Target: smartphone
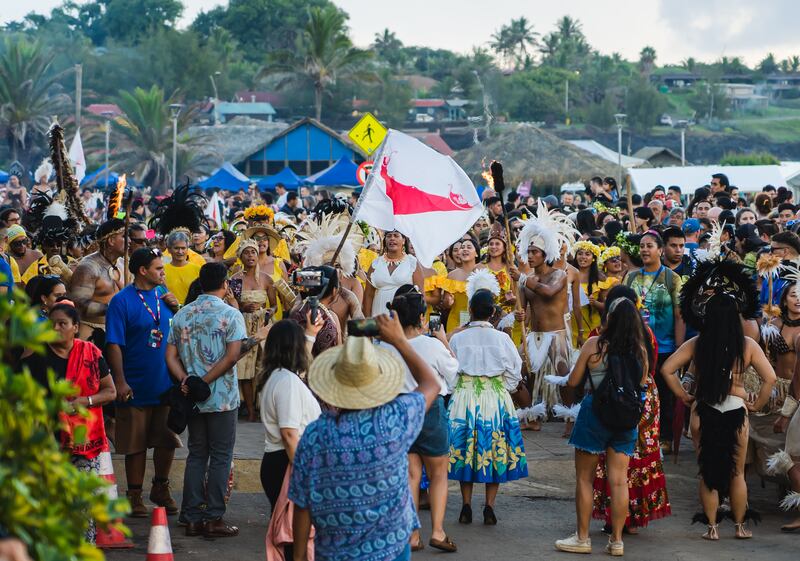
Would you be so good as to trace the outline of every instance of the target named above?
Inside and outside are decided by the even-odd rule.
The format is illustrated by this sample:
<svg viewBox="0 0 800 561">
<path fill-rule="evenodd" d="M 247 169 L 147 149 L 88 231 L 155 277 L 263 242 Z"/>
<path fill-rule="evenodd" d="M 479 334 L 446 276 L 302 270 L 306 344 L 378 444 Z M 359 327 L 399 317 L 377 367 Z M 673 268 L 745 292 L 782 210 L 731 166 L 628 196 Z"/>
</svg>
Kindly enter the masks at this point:
<svg viewBox="0 0 800 561">
<path fill-rule="evenodd" d="M 349 336 L 372 337 L 378 336 L 379 332 L 377 322 L 375 318 L 365 318 L 367 319 L 348 320 L 347 325 L 347 331 Z"/>
<path fill-rule="evenodd" d="M 302 289 L 317 288 L 323 287 L 324 283 L 321 271 L 316 271 L 302 270 L 303 269 L 294 271 L 292 281 L 295 286 Z"/>
<path fill-rule="evenodd" d="M 441 325 L 441 315 L 437 314 L 431 314 L 429 317 L 429 336 L 433 337 L 436 332 L 440 329 Z"/>
</svg>

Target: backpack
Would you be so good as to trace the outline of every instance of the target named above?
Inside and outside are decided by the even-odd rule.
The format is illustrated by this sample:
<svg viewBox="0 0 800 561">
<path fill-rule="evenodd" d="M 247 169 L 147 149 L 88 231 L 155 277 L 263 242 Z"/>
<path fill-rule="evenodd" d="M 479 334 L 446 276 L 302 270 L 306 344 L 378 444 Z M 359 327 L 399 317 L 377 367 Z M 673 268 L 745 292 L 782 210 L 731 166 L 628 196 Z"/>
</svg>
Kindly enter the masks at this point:
<svg viewBox="0 0 800 561">
<path fill-rule="evenodd" d="M 637 427 L 641 418 L 643 407 L 639 385 L 642 373 L 642 366 L 639 360 L 631 353 L 623 355 L 607 355 L 607 371 L 605 376 L 596 388 L 590 378 L 593 394 L 593 401 L 592 405 L 594 414 L 606 428 L 615 431 L 623 431 L 632 429 Z"/>
</svg>

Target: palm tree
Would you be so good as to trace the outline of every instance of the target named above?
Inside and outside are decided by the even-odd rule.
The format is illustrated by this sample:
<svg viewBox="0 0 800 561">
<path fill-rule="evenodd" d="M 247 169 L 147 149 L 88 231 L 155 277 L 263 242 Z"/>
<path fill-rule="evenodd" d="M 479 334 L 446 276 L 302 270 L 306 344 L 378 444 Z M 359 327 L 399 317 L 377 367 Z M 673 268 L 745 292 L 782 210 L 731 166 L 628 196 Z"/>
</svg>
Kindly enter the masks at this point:
<svg viewBox="0 0 800 561">
<path fill-rule="evenodd" d="M 651 74 L 656 58 L 656 52 L 654 48 L 650 46 L 645 46 L 640 52 L 640 57 L 639 64 L 642 74 L 648 76 Z"/>
<path fill-rule="evenodd" d="M 25 150 L 30 145 L 41 139 L 46 132 L 53 117 L 68 106 L 70 97 L 57 91 L 57 83 L 64 73 L 52 73 L 54 53 L 45 53 L 40 43 L 31 43 L 24 39 L 8 37 L 0 58 L 0 132 L 7 140 L 11 147 L 13 158 L 18 160 L 18 150 Z"/>
<path fill-rule="evenodd" d="M 109 122 L 112 128 L 111 135 L 115 139 L 111 162 L 119 172 L 133 173 L 137 180 L 156 189 L 162 189 L 172 185 L 172 123 L 170 105 L 175 102 L 176 93 L 166 99 L 163 90 L 154 85 L 148 91 L 138 87 L 132 91 L 120 91 L 115 102 L 124 115 Z M 213 163 L 208 157 L 208 145 L 204 139 L 190 137 L 186 130 L 199 110 L 196 106 L 182 109 L 177 119 L 179 160 L 182 165 L 179 169 L 181 175 L 193 176 L 211 170 Z M 92 140 L 96 146 L 100 131 L 95 129 Z"/>
<path fill-rule="evenodd" d="M 395 67 L 404 62 L 405 56 L 403 52 L 403 43 L 397 38 L 395 33 L 386 28 L 381 32 L 375 34 L 375 38 L 372 46 L 379 57 L 387 61 L 390 65 Z"/>
<path fill-rule="evenodd" d="M 317 120 L 321 120 L 323 96 L 329 87 L 336 84 L 338 79 L 347 76 L 357 76 L 364 80 L 375 81 L 375 76 L 373 72 L 363 70 L 363 65 L 372 56 L 371 52 L 355 48 L 346 33 L 345 16 L 333 5 L 322 8 L 314 7 L 309 9 L 309 17 L 295 50 L 275 53 L 270 62 L 259 70 L 257 80 L 276 74 L 281 77 L 278 87 L 283 87 L 289 83 L 310 82 L 313 86 L 315 94 L 315 114 Z"/>
<path fill-rule="evenodd" d="M 511 54 L 513 50 L 511 34 L 509 27 L 504 24 L 500 29 L 492 34 L 490 43 L 489 44 L 492 50 L 494 50 L 501 58 L 504 62 L 508 62 L 511 57 Z"/>
<path fill-rule="evenodd" d="M 681 66 L 686 69 L 690 73 L 694 73 L 697 67 L 697 62 L 694 57 L 690 57 L 681 62 Z"/>
<path fill-rule="evenodd" d="M 796 73 L 800 67 L 800 56 L 795 55 L 790 57 L 789 61 L 789 65 L 792 73 Z"/>
<path fill-rule="evenodd" d="M 571 40 L 583 40 L 584 36 L 581 27 L 580 20 L 574 19 L 567 15 L 564 15 L 556 24 L 558 36 L 559 35 L 562 42 L 567 42 Z"/>
</svg>

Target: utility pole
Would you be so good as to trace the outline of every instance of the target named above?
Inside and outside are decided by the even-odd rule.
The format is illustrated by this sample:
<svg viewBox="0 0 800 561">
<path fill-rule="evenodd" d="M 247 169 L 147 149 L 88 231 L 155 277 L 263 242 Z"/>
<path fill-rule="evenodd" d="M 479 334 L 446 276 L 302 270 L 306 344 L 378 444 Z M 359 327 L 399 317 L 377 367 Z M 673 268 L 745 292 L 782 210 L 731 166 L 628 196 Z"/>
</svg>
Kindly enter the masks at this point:
<svg viewBox="0 0 800 561">
<path fill-rule="evenodd" d="M 176 189 L 177 179 L 176 175 L 177 173 L 177 125 L 178 117 L 183 106 L 184 105 L 176 103 L 170 105 L 170 109 L 173 126 L 173 139 L 172 162 L 172 189 Z"/>
<path fill-rule="evenodd" d="M 473 70 L 473 72 L 482 91 L 483 105 L 484 118 L 485 124 L 485 134 L 487 139 L 490 138 L 490 125 L 492 120 L 492 116 L 489 107 L 489 99 L 485 89 L 482 81 L 477 71 Z"/>
<path fill-rule="evenodd" d="M 76 130 L 79 130 L 81 125 L 81 117 L 82 95 L 82 64 L 75 64 L 76 93 L 75 98 L 76 103 L 75 114 Z"/>
<path fill-rule="evenodd" d="M 565 124 L 568 125 L 570 124 L 569 111 L 569 79 L 567 78 L 565 82 L 565 97 L 564 101 L 565 107 Z"/>
</svg>

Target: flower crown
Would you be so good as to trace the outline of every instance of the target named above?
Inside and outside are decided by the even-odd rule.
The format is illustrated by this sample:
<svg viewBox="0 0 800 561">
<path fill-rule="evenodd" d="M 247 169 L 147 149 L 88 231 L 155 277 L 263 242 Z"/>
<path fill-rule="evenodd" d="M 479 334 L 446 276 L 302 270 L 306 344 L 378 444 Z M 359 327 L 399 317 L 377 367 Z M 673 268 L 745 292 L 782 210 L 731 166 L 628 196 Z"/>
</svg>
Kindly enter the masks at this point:
<svg viewBox="0 0 800 561">
<path fill-rule="evenodd" d="M 628 255 L 632 257 L 639 257 L 639 252 L 640 250 L 639 245 L 634 243 L 630 241 L 625 232 L 619 232 L 615 239 L 615 244 Z"/>
<path fill-rule="evenodd" d="M 249 221 L 265 221 L 272 222 L 275 214 L 273 210 L 268 205 L 259 205 L 255 206 L 251 206 L 244 211 L 244 218 Z"/>
<path fill-rule="evenodd" d="M 619 217 L 620 209 L 616 207 L 609 207 L 599 201 L 595 201 L 592 206 L 595 211 L 599 214 L 603 212 L 606 212 L 616 217 Z"/>
<path fill-rule="evenodd" d="M 579 250 L 588 251 L 594 255 L 595 259 L 599 259 L 601 254 L 602 250 L 599 246 L 589 241 L 585 240 L 582 240 L 575 243 L 572 248 L 575 255 Z"/>
<path fill-rule="evenodd" d="M 620 257 L 621 251 L 619 247 L 615 246 L 609 246 L 603 250 L 600 256 L 598 265 L 602 266 L 610 259 Z"/>
</svg>

